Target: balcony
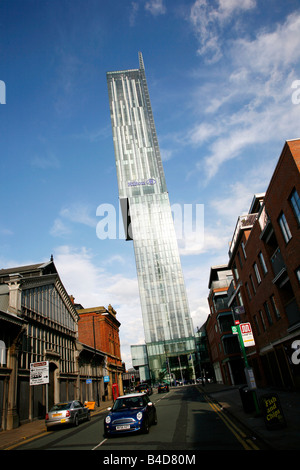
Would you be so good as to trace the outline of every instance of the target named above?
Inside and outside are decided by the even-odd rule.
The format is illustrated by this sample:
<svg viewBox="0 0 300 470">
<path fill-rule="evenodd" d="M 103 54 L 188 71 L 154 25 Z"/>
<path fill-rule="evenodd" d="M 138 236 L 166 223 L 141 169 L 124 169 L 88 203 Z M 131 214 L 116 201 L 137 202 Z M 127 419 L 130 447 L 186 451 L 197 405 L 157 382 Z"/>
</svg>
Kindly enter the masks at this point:
<svg viewBox="0 0 300 470">
<path fill-rule="evenodd" d="M 271 260 L 274 276 L 273 283 L 275 284 L 286 272 L 286 267 L 284 263 L 282 255 L 280 250 L 278 246 L 271 258 Z"/>
<path fill-rule="evenodd" d="M 229 298 L 226 296 L 221 298 L 215 297 L 213 301 L 214 303 L 215 311 L 217 312 L 221 310 L 225 310 L 229 308 L 228 307 Z"/>
<path fill-rule="evenodd" d="M 234 251 L 235 246 L 238 240 L 240 234 L 242 230 L 244 230 L 251 229 L 257 219 L 258 215 L 258 213 L 252 213 L 254 214 L 249 214 L 243 215 L 239 217 L 236 225 L 232 240 L 230 245 L 229 256 L 230 260 L 232 256 Z"/>
<path fill-rule="evenodd" d="M 285 306 L 285 311 L 288 318 L 289 323 L 289 327 L 299 324 L 300 320 L 300 314 L 299 310 L 298 305 L 295 298 L 287 304 Z"/>
</svg>

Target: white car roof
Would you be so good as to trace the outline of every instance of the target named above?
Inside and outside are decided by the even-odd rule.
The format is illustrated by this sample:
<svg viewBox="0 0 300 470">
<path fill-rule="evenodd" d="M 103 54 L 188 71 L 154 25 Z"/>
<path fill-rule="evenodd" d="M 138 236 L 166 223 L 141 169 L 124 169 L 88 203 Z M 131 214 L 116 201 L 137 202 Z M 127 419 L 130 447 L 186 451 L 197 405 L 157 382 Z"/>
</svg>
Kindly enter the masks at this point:
<svg viewBox="0 0 300 470">
<path fill-rule="evenodd" d="M 138 397 L 146 395 L 145 393 L 134 393 L 130 394 L 124 395 L 117 397 L 117 399 L 125 398 Z"/>
</svg>

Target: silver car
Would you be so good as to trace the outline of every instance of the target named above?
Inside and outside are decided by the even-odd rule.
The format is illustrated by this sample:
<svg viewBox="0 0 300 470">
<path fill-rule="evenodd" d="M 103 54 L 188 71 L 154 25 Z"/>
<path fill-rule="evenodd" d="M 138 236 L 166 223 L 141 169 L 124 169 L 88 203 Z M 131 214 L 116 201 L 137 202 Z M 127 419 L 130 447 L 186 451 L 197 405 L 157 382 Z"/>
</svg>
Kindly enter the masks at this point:
<svg viewBox="0 0 300 470">
<path fill-rule="evenodd" d="M 58 403 L 54 405 L 46 415 L 45 422 L 47 429 L 52 426 L 59 425 L 72 424 L 75 426 L 77 426 L 81 420 L 90 420 L 90 410 L 84 406 L 81 402 L 77 400 L 73 400 L 73 401 Z"/>
</svg>

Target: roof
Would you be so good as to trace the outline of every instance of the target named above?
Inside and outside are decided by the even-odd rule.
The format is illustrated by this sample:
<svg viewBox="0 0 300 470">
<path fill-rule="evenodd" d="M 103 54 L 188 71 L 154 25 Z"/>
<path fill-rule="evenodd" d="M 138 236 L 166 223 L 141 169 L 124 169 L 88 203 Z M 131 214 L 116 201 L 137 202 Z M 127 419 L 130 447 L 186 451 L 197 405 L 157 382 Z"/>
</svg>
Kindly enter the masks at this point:
<svg viewBox="0 0 300 470">
<path fill-rule="evenodd" d="M 45 262 L 36 264 L 21 266 L 10 268 L 4 269 L 0 269 L 0 277 L 4 277 L 12 274 L 16 274 L 19 273 L 24 275 L 32 273 L 36 273 L 48 267 L 52 273 L 57 273 L 57 271 L 54 265 L 53 260 L 52 260 Z"/>
<path fill-rule="evenodd" d="M 133 394 L 122 395 L 118 397 L 117 396 L 117 400 L 119 398 L 126 398 L 137 397 L 147 395 L 144 393 L 131 393 Z"/>
</svg>

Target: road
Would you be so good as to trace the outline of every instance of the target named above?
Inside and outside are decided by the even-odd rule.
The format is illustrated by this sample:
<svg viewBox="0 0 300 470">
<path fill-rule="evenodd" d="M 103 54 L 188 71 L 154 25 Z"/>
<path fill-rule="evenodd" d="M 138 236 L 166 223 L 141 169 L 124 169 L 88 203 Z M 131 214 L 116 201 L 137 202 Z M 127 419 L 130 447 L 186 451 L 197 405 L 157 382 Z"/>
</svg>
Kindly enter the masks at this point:
<svg viewBox="0 0 300 470">
<path fill-rule="evenodd" d="M 263 444 L 257 441 L 253 442 L 251 436 L 242 428 L 240 423 L 236 423 L 205 395 L 197 385 L 191 385 L 173 388 L 167 393 L 162 394 L 152 393 L 151 398 L 157 409 L 158 422 L 157 426 L 151 426 L 149 434 L 124 435 L 106 439 L 103 435 L 103 423 L 106 413 L 104 412 L 97 416 L 93 416 L 90 422 L 81 423 L 77 428 L 72 427 L 62 428 L 49 432 L 44 436 L 26 443 L 17 447 L 18 450 L 92 450 L 96 452 L 103 451 L 103 455 L 109 455 L 116 451 L 126 452 L 131 451 L 137 455 L 137 451 L 143 451 L 143 456 L 154 451 L 162 454 L 183 451 L 192 458 L 193 452 L 204 450 L 252 450 L 263 449 Z"/>
</svg>

